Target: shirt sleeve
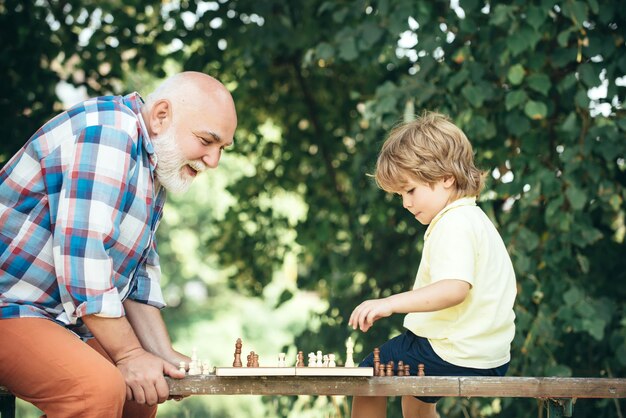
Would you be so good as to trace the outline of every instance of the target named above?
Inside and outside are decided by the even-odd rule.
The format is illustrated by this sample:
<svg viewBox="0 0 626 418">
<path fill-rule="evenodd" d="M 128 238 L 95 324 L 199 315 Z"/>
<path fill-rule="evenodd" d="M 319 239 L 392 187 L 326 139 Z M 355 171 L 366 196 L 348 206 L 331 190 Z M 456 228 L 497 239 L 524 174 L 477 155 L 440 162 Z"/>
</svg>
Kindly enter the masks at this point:
<svg viewBox="0 0 626 418">
<path fill-rule="evenodd" d="M 60 151 L 63 161 L 63 182 L 60 193 L 54 228 L 53 243 L 53 253 L 61 301 L 65 311 L 72 322 L 85 315 L 96 314 L 107 317 L 120 317 L 125 315 L 118 288 L 122 281 L 107 251 L 117 240 L 123 215 L 120 209 L 124 207 L 126 199 L 133 197 L 129 187 L 129 177 L 137 162 L 137 153 L 134 142 L 126 131 L 107 126 L 89 126 L 79 133 L 75 141 Z"/>
<path fill-rule="evenodd" d="M 129 296 L 130 299 L 153 306 L 160 309 L 166 306 L 162 293 L 160 284 L 161 272 L 157 250 L 156 238 L 154 238 L 149 249 L 146 259 L 139 267 L 135 276 L 135 285 Z"/>
<path fill-rule="evenodd" d="M 461 216 L 451 213 L 441 219 L 436 226 L 436 228 L 429 238 L 431 241 L 430 258 L 429 262 L 430 268 L 430 273 L 432 282 L 447 279 L 455 279 L 465 281 L 473 285 L 475 274 L 475 261 L 477 258 L 476 250 L 477 252 L 476 240 L 471 226 L 468 221 Z"/>
</svg>

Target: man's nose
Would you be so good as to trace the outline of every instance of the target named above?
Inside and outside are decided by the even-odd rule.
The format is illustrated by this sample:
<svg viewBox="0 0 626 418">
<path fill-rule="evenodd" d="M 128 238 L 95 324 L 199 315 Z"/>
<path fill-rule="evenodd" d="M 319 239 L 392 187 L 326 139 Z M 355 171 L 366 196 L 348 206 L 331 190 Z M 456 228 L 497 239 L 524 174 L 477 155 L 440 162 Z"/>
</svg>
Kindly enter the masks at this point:
<svg viewBox="0 0 626 418">
<path fill-rule="evenodd" d="M 210 168 L 216 168 L 218 165 L 221 155 L 221 148 L 212 148 L 203 156 L 202 161 Z"/>
</svg>

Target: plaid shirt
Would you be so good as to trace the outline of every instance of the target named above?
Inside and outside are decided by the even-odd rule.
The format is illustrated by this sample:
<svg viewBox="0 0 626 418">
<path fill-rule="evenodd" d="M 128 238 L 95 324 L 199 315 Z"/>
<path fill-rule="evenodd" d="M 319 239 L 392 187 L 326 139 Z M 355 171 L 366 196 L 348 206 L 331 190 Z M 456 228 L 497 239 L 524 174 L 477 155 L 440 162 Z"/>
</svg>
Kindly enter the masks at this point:
<svg viewBox="0 0 626 418">
<path fill-rule="evenodd" d="M 122 302 L 127 298 L 162 308 L 164 303 L 160 287 L 160 268 L 156 251 L 155 234 L 165 199 L 163 188 L 156 194 L 153 176 L 156 160 L 151 142 L 139 111 L 144 102 L 137 92 L 126 96 L 109 96 L 90 99 L 62 113 L 41 127 L 0 172 L 0 319 L 20 317 L 41 317 L 56 320 L 86 338 L 89 334 L 79 317 L 94 314 L 105 317 L 120 317 L 124 315 Z"/>
</svg>

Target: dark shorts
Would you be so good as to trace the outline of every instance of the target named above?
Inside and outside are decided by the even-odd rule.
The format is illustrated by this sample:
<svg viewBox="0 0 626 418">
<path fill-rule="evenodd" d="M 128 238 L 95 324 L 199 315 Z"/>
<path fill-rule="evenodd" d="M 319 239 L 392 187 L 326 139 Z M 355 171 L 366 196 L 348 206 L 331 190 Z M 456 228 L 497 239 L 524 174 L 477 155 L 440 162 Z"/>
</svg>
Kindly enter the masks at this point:
<svg viewBox="0 0 626 418">
<path fill-rule="evenodd" d="M 492 369 L 478 369 L 459 366 L 446 362 L 435 353 L 429 341 L 425 338 L 417 336 L 410 331 L 404 333 L 391 339 L 379 347 L 380 353 L 380 364 L 386 364 L 390 361 L 394 361 L 394 367 L 397 367 L 398 361 L 402 361 L 406 364 L 410 365 L 410 375 L 417 375 L 418 365 L 423 363 L 426 376 L 504 376 L 509 368 L 509 362 L 503 365 Z M 361 367 L 373 367 L 373 353 L 371 353 L 358 365 Z M 428 403 L 436 403 L 441 397 L 415 397 L 421 401 Z M 395 375 L 398 370 L 394 370 Z"/>
</svg>

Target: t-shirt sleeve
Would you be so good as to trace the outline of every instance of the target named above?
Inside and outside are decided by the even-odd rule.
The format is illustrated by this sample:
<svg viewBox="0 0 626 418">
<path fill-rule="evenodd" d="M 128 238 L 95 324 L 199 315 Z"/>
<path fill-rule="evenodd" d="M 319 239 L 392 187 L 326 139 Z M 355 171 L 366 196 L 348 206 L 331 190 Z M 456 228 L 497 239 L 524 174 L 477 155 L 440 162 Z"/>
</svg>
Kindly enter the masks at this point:
<svg viewBox="0 0 626 418">
<path fill-rule="evenodd" d="M 448 279 L 462 280 L 474 285 L 477 244 L 475 234 L 468 219 L 451 212 L 439 221 L 430 235 L 430 274 L 432 282 Z"/>
</svg>

